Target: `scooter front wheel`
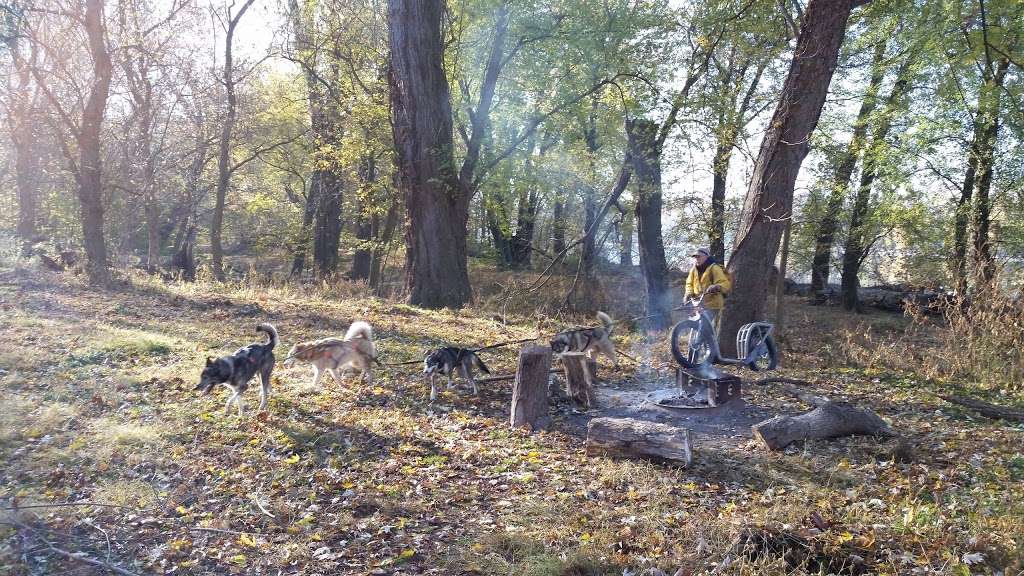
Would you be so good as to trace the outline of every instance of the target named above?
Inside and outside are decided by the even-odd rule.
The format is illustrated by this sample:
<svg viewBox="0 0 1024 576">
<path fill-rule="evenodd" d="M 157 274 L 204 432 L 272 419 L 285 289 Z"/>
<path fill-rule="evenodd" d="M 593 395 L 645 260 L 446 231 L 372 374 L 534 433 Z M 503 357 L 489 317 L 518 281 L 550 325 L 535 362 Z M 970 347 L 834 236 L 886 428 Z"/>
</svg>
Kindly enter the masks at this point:
<svg viewBox="0 0 1024 576">
<path fill-rule="evenodd" d="M 700 322 L 696 320 L 683 320 L 675 325 L 671 333 L 670 347 L 674 358 L 684 369 L 695 370 L 698 366 L 707 362 L 710 355 L 711 347 L 702 334 L 700 328 Z"/>
</svg>

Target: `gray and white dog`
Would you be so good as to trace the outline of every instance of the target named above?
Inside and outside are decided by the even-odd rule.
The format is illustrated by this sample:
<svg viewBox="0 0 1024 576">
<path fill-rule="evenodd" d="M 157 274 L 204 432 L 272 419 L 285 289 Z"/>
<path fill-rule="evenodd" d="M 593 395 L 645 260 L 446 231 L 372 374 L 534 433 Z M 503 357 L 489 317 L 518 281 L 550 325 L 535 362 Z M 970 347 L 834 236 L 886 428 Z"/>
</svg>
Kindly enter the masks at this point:
<svg viewBox="0 0 1024 576">
<path fill-rule="evenodd" d="M 443 347 L 438 349 L 429 351 L 425 354 L 423 374 L 429 375 L 431 390 L 430 400 L 434 401 L 437 395 L 435 378 L 438 373 L 445 375 L 448 381 L 448 389 L 452 388 L 452 373 L 457 371 L 459 375 L 470 383 L 474 394 L 478 393 L 477 385 L 473 377 L 473 369 L 474 365 L 484 373 L 490 374 L 489 370 L 477 354 L 477 350 L 454 347 Z"/>
<path fill-rule="evenodd" d="M 595 351 L 608 357 L 617 368 L 618 364 L 614 344 L 610 338 L 614 324 L 611 317 L 605 313 L 598 311 L 597 316 L 603 326 L 575 329 L 561 332 L 555 335 L 549 345 L 556 356 L 566 352 L 581 352 L 586 353 L 588 357 L 593 357 Z"/>
<path fill-rule="evenodd" d="M 208 357 L 199 383 L 194 390 L 209 394 L 216 385 L 220 384 L 230 389 L 232 393 L 225 406 L 225 414 L 229 413 L 231 404 L 236 402 L 239 416 L 243 416 L 244 410 L 241 394 L 248 388 L 250 380 L 258 373 L 261 379 L 261 393 L 259 411 L 264 410 L 271 390 L 271 375 L 275 361 L 273 350 L 279 340 L 277 330 L 271 324 L 264 323 L 257 325 L 256 330 L 267 334 L 269 341 L 262 344 L 256 343 L 240 348 L 232 355 L 215 359 Z"/>
</svg>

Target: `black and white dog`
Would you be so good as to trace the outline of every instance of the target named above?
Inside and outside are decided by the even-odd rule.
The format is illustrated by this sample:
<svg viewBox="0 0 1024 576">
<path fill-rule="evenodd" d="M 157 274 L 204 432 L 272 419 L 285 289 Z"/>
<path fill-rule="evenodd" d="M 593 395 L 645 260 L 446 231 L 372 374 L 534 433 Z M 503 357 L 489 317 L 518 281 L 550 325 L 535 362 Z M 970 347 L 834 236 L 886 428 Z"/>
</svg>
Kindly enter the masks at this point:
<svg viewBox="0 0 1024 576">
<path fill-rule="evenodd" d="M 225 406 L 225 414 L 229 413 L 232 402 L 236 402 L 239 416 L 243 416 L 244 410 L 241 394 L 248 388 L 250 380 L 258 373 L 261 379 L 261 393 L 259 411 L 264 410 L 271 390 L 271 375 L 275 361 L 273 350 L 279 340 L 277 330 L 270 324 L 263 323 L 256 326 L 256 330 L 267 334 L 269 341 L 264 344 L 256 343 L 240 348 L 232 355 L 214 359 L 208 357 L 200 381 L 195 390 L 208 394 L 216 385 L 221 384 L 230 389 L 232 393 Z"/>
<path fill-rule="evenodd" d="M 454 347 L 443 347 L 438 349 L 427 351 L 424 360 L 424 367 L 423 374 L 429 375 L 431 390 L 430 400 L 434 401 L 437 396 L 435 378 L 439 372 L 447 377 L 449 390 L 452 386 L 452 375 L 455 371 L 472 385 L 473 393 L 478 394 L 477 386 L 473 376 L 473 369 L 474 365 L 484 373 L 490 374 L 489 370 L 476 353 L 477 350 Z"/>
</svg>

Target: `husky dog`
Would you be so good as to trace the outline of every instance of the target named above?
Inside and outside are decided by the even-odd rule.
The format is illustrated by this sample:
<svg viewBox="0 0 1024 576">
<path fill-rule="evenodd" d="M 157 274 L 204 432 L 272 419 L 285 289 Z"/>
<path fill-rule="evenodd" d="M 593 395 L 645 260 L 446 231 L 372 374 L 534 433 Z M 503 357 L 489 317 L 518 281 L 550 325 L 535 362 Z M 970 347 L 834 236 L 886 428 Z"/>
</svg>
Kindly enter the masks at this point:
<svg viewBox="0 0 1024 576">
<path fill-rule="evenodd" d="M 329 372 L 336 383 L 342 383 L 343 375 L 339 372 L 351 366 L 357 368 L 366 377 L 368 384 L 373 382 L 371 363 L 376 361 L 376 350 L 371 326 L 365 321 L 356 321 L 348 329 L 343 339 L 329 338 L 297 344 L 292 347 L 285 362 L 286 367 L 300 361 L 311 363 L 313 370 L 313 386 L 317 388 L 325 371 Z"/>
<path fill-rule="evenodd" d="M 214 359 L 208 357 L 199 383 L 194 390 L 208 394 L 216 385 L 221 384 L 230 389 L 232 393 L 225 406 L 225 414 L 229 413 L 232 402 L 237 404 L 238 414 L 241 418 L 244 412 L 243 401 L 241 395 L 248 387 L 250 381 L 258 372 L 261 380 L 260 412 L 265 409 L 271 389 L 271 374 L 275 361 L 273 350 L 279 341 L 277 330 L 271 324 L 264 323 L 257 325 L 256 330 L 267 334 L 269 341 L 264 344 L 254 343 L 239 349 L 232 355 Z"/>
<path fill-rule="evenodd" d="M 550 346 L 555 355 L 559 355 L 565 352 L 583 352 L 592 358 L 595 352 L 606 355 L 618 368 L 618 363 L 614 345 L 610 337 L 614 323 L 610 316 L 600 311 L 596 314 L 603 325 L 599 327 L 583 328 L 559 332 L 550 342 Z"/>
<path fill-rule="evenodd" d="M 437 395 L 435 380 L 436 374 L 440 373 L 447 377 L 449 390 L 453 386 L 451 374 L 455 371 L 472 385 L 473 393 L 477 395 L 478 389 L 472 373 L 474 365 L 484 373 L 490 374 L 489 370 L 476 353 L 476 350 L 454 347 L 443 347 L 438 349 L 429 351 L 425 354 L 423 374 L 429 375 L 431 390 L 430 400 L 434 401 Z"/>
</svg>

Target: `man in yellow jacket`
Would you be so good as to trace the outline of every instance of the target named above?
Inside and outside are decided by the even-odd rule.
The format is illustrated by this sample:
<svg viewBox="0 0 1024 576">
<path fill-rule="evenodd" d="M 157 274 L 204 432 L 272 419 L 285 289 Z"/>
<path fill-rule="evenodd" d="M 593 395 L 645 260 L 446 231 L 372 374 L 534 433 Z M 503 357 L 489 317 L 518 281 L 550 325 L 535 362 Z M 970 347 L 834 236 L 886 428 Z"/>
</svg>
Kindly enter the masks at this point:
<svg viewBox="0 0 1024 576">
<path fill-rule="evenodd" d="M 712 258 L 707 248 L 700 248 L 690 255 L 694 258 L 694 265 L 690 271 L 685 284 L 685 299 L 697 298 L 702 294 L 707 293 L 703 301 L 704 306 L 717 325 L 718 317 L 725 304 L 725 296 L 732 290 L 731 282 L 723 267 Z"/>
</svg>

